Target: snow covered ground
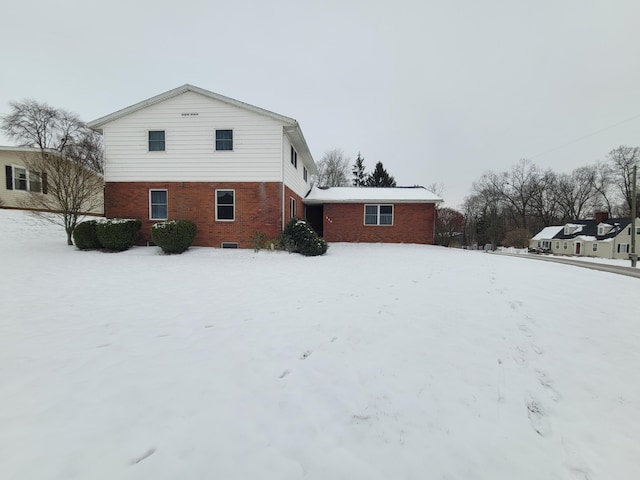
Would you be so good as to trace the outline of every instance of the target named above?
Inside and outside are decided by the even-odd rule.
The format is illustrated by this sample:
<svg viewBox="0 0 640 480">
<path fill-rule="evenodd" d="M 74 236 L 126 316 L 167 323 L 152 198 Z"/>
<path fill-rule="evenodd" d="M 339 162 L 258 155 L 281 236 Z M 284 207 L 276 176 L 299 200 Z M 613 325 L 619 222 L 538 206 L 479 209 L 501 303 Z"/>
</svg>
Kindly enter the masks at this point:
<svg viewBox="0 0 640 480">
<path fill-rule="evenodd" d="M 165 256 L 156 247 L 139 247 L 123 253 L 81 252 L 67 246 L 60 228 L 39 223 L 21 212 L 0 210 L 0 263 L 0 478 L 9 479 L 403 479 L 634 479 L 640 477 L 640 329 L 637 279 L 546 262 L 523 262 L 518 258 L 428 246 L 363 244 L 332 244 L 326 256 L 311 258 L 279 252 L 193 248 L 181 256 Z"/>
</svg>

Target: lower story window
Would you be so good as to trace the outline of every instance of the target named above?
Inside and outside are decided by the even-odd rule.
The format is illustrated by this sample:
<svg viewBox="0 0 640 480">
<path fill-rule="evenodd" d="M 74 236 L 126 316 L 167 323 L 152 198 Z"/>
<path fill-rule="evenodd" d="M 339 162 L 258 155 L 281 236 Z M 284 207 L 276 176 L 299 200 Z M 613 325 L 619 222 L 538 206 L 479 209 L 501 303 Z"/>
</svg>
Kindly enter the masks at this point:
<svg viewBox="0 0 640 480">
<path fill-rule="evenodd" d="M 592 251 L 596 252 L 598 249 L 598 245 L 597 243 L 593 243 L 592 247 Z"/>
<path fill-rule="evenodd" d="M 292 197 L 290 197 L 290 218 L 294 218 L 296 215 L 296 199 Z"/>
<path fill-rule="evenodd" d="M 568 242 L 563 242 L 563 249 L 566 250 L 568 249 Z"/>
<path fill-rule="evenodd" d="M 168 194 L 167 190 L 149 190 L 150 200 L 150 219 L 155 220 L 168 220 Z"/>
<path fill-rule="evenodd" d="M 555 245 L 555 248 L 558 249 L 560 248 L 560 243 L 558 240 Z"/>
<path fill-rule="evenodd" d="M 627 244 L 618 244 L 618 245 L 617 249 L 618 253 L 629 253 L 629 245 Z"/>
<path fill-rule="evenodd" d="M 393 225 L 393 205 L 365 205 L 365 212 L 364 225 Z"/>
<path fill-rule="evenodd" d="M 235 221 L 235 190 L 216 190 L 216 220 L 223 221 Z"/>
</svg>

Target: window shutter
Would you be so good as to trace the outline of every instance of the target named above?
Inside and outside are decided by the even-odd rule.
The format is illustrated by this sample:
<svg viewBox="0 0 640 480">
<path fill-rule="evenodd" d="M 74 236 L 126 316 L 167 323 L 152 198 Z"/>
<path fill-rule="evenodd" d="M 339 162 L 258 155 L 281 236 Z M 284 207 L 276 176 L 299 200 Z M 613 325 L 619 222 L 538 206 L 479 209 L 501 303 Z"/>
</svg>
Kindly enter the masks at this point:
<svg viewBox="0 0 640 480">
<path fill-rule="evenodd" d="M 47 194 L 48 193 L 47 174 L 46 172 L 43 172 L 41 176 L 42 184 L 42 192 L 43 194 Z"/>
<path fill-rule="evenodd" d="M 6 177 L 6 189 L 11 190 L 13 190 L 13 188 L 12 167 L 10 165 L 6 165 L 5 167 Z"/>
</svg>

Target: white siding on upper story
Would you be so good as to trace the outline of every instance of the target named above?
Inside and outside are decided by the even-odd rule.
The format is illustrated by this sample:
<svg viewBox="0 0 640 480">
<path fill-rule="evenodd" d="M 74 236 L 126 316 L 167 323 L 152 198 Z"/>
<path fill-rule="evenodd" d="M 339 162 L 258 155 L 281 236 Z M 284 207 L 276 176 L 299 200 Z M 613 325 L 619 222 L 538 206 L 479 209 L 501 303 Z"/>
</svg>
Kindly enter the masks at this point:
<svg viewBox="0 0 640 480">
<path fill-rule="evenodd" d="M 297 168 L 291 164 L 291 143 L 285 134 L 283 145 L 284 145 L 283 152 L 284 180 L 285 185 L 303 198 L 307 194 L 311 187 L 311 175 L 308 171 L 306 183 L 303 177 L 303 169 L 305 168 L 300 154 L 298 157 Z"/>
<path fill-rule="evenodd" d="M 282 181 L 282 124 L 276 120 L 193 92 L 188 92 L 135 112 L 104 125 L 103 129 L 105 152 L 105 182 L 144 181 Z M 215 129 L 233 129 L 233 151 L 215 151 Z M 148 152 L 148 130 L 165 130 L 165 151 Z"/>
</svg>

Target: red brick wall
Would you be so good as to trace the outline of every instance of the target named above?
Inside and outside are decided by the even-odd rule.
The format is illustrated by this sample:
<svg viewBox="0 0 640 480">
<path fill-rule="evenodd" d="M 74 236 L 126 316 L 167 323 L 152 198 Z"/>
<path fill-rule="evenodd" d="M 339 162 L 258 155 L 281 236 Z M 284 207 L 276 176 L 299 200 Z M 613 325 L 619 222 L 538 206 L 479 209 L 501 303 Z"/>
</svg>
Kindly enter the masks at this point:
<svg viewBox="0 0 640 480">
<path fill-rule="evenodd" d="M 240 248 L 250 248 L 249 238 L 257 229 L 271 238 L 277 237 L 282 231 L 282 184 L 277 182 L 108 182 L 105 186 L 105 215 L 109 218 L 137 218 L 143 223 L 137 244 L 146 244 L 150 239 L 150 226 L 158 220 L 149 220 L 149 189 L 166 189 L 168 193 L 168 219 L 183 219 L 193 221 L 199 228 L 193 244 L 199 246 L 207 246 L 220 247 L 222 242 L 237 242 Z M 235 189 L 235 222 L 215 221 L 215 189 Z"/>
<path fill-rule="evenodd" d="M 296 211 L 293 215 L 299 218 L 304 218 L 304 206 L 301 197 L 292 191 L 289 187 L 285 186 L 285 226 L 291 217 L 290 204 L 290 198 L 292 197 L 296 199 Z"/>
<path fill-rule="evenodd" d="M 325 239 L 329 242 L 373 242 L 434 244 L 434 222 L 435 210 L 433 204 L 413 204 L 395 203 L 394 208 L 393 226 L 380 226 L 364 225 L 364 204 L 325 204 L 323 226 Z"/>
</svg>

